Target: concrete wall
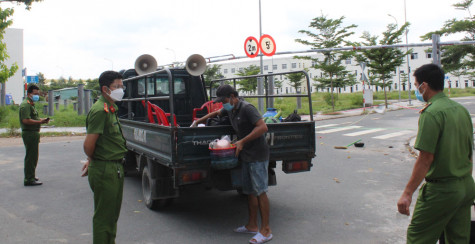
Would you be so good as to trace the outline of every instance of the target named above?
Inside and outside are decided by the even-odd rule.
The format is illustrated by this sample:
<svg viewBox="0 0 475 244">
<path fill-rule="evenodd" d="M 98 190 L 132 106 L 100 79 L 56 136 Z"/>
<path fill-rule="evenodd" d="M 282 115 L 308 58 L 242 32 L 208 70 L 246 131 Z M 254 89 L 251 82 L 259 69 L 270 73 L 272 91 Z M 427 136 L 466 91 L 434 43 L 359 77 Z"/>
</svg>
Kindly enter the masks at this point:
<svg viewBox="0 0 475 244">
<path fill-rule="evenodd" d="M 6 94 L 12 94 L 15 104 L 20 104 L 24 96 L 24 86 L 22 74 L 23 64 L 23 30 L 19 29 L 7 28 L 4 37 L 4 41 L 7 47 L 7 51 L 10 58 L 6 61 L 6 65 L 9 67 L 16 62 L 18 66 L 18 70 L 15 75 L 9 78 L 6 83 Z"/>
</svg>

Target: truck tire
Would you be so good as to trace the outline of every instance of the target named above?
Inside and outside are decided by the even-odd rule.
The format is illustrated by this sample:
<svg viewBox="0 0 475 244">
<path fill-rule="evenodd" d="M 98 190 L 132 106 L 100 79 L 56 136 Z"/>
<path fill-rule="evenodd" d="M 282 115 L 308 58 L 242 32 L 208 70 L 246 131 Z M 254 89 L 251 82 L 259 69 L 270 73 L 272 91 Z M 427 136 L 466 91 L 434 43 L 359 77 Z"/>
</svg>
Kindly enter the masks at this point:
<svg viewBox="0 0 475 244">
<path fill-rule="evenodd" d="M 154 210 L 158 210 L 163 208 L 167 206 L 171 203 L 173 199 L 172 198 L 168 199 L 153 199 L 152 194 L 157 191 L 155 190 L 157 189 L 156 182 L 151 177 L 150 171 L 148 166 L 146 165 L 145 165 L 142 172 L 142 189 L 145 205 L 150 209 Z"/>
</svg>

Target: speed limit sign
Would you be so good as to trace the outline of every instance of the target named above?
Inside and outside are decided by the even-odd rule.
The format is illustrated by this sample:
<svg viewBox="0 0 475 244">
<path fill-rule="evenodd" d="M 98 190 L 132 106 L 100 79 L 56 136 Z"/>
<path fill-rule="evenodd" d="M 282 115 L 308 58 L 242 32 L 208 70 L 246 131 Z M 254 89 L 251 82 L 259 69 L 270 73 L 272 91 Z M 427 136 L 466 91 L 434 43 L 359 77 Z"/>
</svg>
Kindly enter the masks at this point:
<svg viewBox="0 0 475 244">
<path fill-rule="evenodd" d="M 271 56 L 275 54 L 276 50 L 276 45 L 274 40 L 271 36 L 266 34 L 267 35 L 262 35 L 259 42 L 259 45 L 262 53 L 267 56 Z"/>
<path fill-rule="evenodd" d="M 256 38 L 251 36 L 247 38 L 244 44 L 244 49 L 246 54 L 249 58 L 253 58 L 257 56 L 259 52 L 259 44 Z"/>
</svg>

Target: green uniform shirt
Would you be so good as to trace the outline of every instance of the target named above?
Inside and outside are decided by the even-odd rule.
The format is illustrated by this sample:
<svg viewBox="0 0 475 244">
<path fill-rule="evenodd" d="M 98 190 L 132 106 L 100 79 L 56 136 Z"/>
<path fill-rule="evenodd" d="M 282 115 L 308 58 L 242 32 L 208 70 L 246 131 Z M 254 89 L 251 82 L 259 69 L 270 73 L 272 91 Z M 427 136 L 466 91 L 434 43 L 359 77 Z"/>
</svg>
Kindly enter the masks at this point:
<svg viewBox="0 0 475 244">
<path fill-rule="evenodd" d="M 470 160 L 473 151 L 473 126 L 471 118 L 466 108 L 456 102 L 449 99 L 444 93 L 440 92 L 432 97 L 428 106 L 421 113 L 419 120 L 419 126 L 417 138 L 415 144 L 416 149 L 432 153 L 434 154 L 434 160 L 426 176 L 429 180 L 442 179 L 458 178 L 471 175 L 472 164 Z"/>
<path fill-rule="evenodd" d="M 34 102 L 29 98 L 27 98 L 21 103 L 19 111 L 19 117 L 20 121 L 21 129 L 25 131 L 39 131 L 41 126 L 40 124 L 30 125 L 24 124 L 23 121 L 25 119 L 40 120 L 38 113 L 34 105 Z"/>
<path fill-rule="evenodd" d="M 87 116 L 86 125 L 87 134 L 98 134 L 100 135 L 96 143 L 93 158 L 96 160 L 101 160 L 105 161 L 122 159 L 127 151 L 125 138 L 123 137 L 121 128 L 117 116 L 117 112 L 118 108 L 116 104 L 111 104 L 108 100 L 101 96 L 96 103 L 92 106 L 90 111 Z"/>
</svg>

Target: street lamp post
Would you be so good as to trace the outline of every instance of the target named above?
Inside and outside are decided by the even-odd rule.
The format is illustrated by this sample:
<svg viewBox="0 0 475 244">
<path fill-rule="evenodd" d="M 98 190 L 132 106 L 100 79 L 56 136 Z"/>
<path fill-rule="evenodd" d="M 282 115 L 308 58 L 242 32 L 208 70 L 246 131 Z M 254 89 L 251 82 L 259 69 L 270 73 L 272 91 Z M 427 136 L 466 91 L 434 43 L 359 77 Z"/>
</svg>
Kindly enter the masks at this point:
<svg viewBox="0 0 475 244">
<path fill-rule="evenodd" d="M 407 72 L 408 90 L 408 105 L 411 105 L 411 90 L 410 73 L 409 55 L 408 53 L 406 56 Z M 408 41 L 408 30 L 407 27 L 405 32 L 406 38 L 406 52 L 408 52 L 408 45 L 407 47 Z M 404 8 L 405 24 L 407 24 L 406 6 L 406 0 L 404 0 Z"/>
<path fill-rule="evenodd" d="M 401 86 L 400 81 L 400 70 L 399 65 L 396 70 L 397 75 L 398 79 L 398 85 L 399 103 L 401 102 L 401 89 L 400 84 Z M 388 14 L 388 16 L 393 18 L 395 20 L 396 24 L 396 32 L 398 29 L 398 23 L 397 19 L 393 16 L 394 15 Z"/>
</svg>

